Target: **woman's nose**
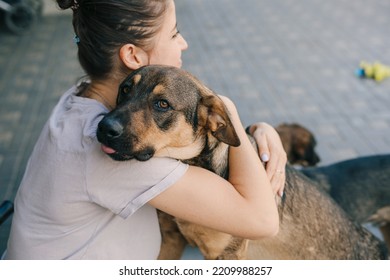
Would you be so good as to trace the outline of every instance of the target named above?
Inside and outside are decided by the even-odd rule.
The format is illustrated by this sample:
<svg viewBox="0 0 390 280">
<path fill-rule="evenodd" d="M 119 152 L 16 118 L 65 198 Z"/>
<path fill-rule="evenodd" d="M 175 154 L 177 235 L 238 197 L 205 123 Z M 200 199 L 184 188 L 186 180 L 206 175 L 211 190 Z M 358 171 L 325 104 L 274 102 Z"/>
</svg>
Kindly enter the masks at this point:
<svg viewBox="0 0 390 280">
<path fill-rule="evenodd" d="M 181 34 L 180 33 L 181 42 L 180 40 L 181 46 L 181 50 L 183 51 L 188 49 L 188 44 L 187 42 Z"/>
</svg>

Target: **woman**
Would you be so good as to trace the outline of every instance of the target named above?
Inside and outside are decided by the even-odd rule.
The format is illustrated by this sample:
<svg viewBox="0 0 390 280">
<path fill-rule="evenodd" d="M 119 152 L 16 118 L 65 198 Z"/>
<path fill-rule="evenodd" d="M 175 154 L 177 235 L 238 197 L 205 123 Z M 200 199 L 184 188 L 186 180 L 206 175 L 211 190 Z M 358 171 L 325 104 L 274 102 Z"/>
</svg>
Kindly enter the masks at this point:
<svg viewBox="0 0 390 280">
<path fill-rule="evenodd" d="M 261 154 L 271 156 L 266 173 L 258 156 L 254 151 L 246 136 L 234 104 L 227 97 L 222 97 L 231 114 L 233 123 L 241 140 L 241 146 L 229 150 L 229 182 L 202 168 L 187 165 L 170 158 L 153 158 L 145 163 L 134 160 L 122 162 L 113 161 L 103 152 L 110 153 L 106 148 L 101 148 L 95 134 L 98 123 L 104 115 L 115 106 L 118 85 L 131 71 L 148 64 L 162 64 L 181 67 L 181 53 L 189 46 L 177 30 L 174 0 L 105 1 L 101 0 L 58 0 L 58 5 L 63 9 L 71 8 L 74 13 L 73 22 L 80 63 L 89 77 L 89 82 L 73 87 L 64 94 L 50 116 L 33 151 L 15 201 L 15 209 L 6 258 L 11 259 L 155 259 L 158 255 L 161 241 L 155 207 L 174 216 L 238 236 L 249 238 L 259 238 L 276 234 L 278 230 L 278 214 L 273 195 L 283 192 L 284 174 L 276 171 L 285 169 L 286 157 L 276 132 L 269 125 L 258 123 L 249 128 L 259 143 Z"/>
</svg>

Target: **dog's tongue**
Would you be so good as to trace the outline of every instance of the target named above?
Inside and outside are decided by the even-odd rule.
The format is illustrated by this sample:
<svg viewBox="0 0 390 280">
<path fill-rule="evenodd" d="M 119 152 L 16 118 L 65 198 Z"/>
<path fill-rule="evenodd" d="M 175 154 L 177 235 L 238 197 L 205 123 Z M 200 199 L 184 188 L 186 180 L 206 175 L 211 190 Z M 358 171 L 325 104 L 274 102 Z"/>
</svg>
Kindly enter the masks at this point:
<svg viewBox="0 0 390 280">
<path fill-rule="evenodd" d="M 102 144 L 101 147 L 102 151 L 106 153 L 107 154 L 112 154 L 116 152 L 115 150 L 109 147 Z"/>
</svg>

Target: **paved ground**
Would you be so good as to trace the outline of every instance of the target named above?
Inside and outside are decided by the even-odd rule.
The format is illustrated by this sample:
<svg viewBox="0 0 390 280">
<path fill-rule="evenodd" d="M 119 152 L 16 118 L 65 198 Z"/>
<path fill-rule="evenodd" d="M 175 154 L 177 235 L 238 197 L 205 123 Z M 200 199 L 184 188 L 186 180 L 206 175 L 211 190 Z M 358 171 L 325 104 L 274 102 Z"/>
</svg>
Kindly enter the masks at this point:
<svg viewBox="0 0 390 280">
<path fill-rule="evenodd" d="M 275 0 L 271 1 L 261 0 L 176 0 L 179 28 L 191 47 L 184 55 L 185 68 L 191 71 L 217 92 L 231 97 L 236 103 L 245 124 L 261 120 L 276 125 L 282 122 L 299 122 L 311 130 L 316 136 L 322 165 L 363 155 L 390 153 L 390 78 L 381 83 L 355 78 L 354 71 L 362 60 L 379 61 L 390 66 L 389 1 L 375 0 L 368 1 L 358 0 Z M 76 57 L 76 48 L 72 40 L 71 20 L 68 14 L 56 12 L 52 5 L 46 5 L 44 15 L 33 29 L 18 37 L 0 27 L 0 200 L 13 199 L 22 176 L 27 159 L 40 130 L 60 95 L 82 75 Z M 9 221 L 0 228 L 0 253 L 4 250 L 9 228 Z"/>
</svg>

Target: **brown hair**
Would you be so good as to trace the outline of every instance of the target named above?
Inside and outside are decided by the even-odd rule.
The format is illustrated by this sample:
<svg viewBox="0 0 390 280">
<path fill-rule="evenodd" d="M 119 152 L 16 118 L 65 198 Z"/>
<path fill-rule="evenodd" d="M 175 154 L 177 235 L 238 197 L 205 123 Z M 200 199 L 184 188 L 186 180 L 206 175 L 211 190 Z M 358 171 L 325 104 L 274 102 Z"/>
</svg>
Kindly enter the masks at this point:
<svg viewBox="0 0 390 280">
<path fill-rule="evenodd" d="M 152 48 L 152 43 L 151 39 L 159 30 L 163 16 L 169 4 L 169 0 L 57 0 L 58 6 L 62 9 L 73 9 L 73 25 L 75 33 L 76 42 L 78 46 L 78 56 L 80 63 L 87 75 L 93 79 L 101 79 L 109 77 L 118 61 L 116 59 L 120 47 L 125 44 L 130 43 L 147 51 Z"/>
</svg>

